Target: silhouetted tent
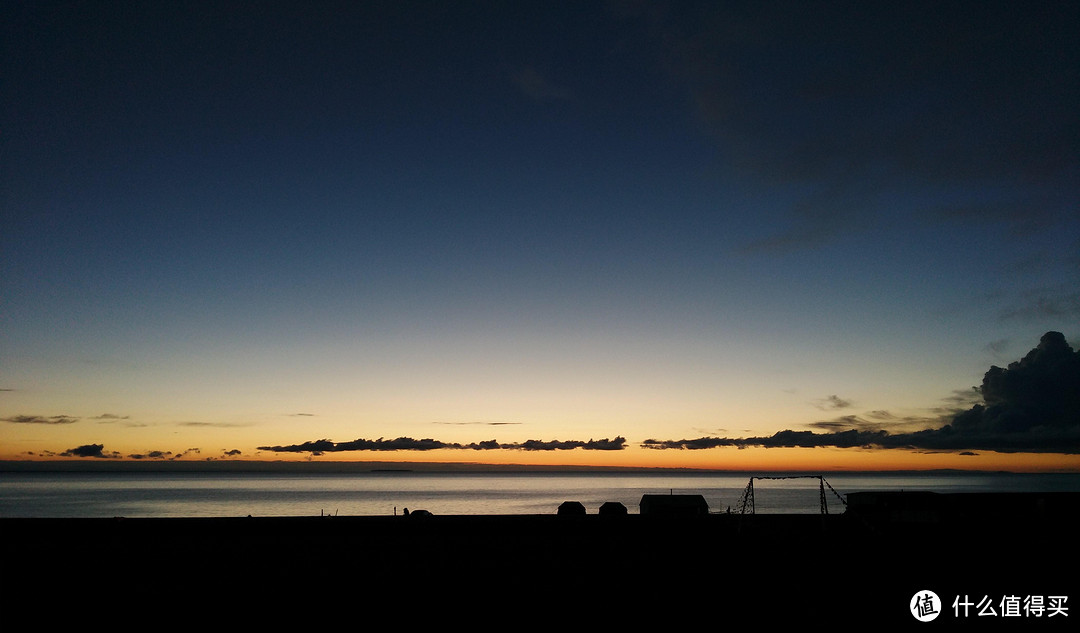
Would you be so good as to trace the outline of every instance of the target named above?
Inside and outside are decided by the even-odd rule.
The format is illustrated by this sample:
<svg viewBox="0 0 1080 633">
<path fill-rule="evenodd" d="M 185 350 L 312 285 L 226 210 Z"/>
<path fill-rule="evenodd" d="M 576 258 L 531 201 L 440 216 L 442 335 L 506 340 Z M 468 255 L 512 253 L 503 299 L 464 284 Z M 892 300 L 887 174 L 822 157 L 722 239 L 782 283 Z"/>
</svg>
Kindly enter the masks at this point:
<svg viewBox="0 0 1080 633">
<path fill-rule="evenodd" d="M 430 511 L 421 509 L 422 510 L 417 510 L 405 515 L 412 517 L 429 517 L 433 515 Z"/>
<path fill-rule="evenodd" d="M 614 516 L 619 515 L 627 515 L 628 511 L 624 504 L 617 502 L 604 502 L 599 509 L 599 514 L 604 515 L 610 515 Z"/>
<path fill-rule="evenodd" d="M 647 515 L 681 516 L 708 515 L 708 505 L 702 495 L 667 495 L 645 494 L 641 499 L 639 506 L 640 514 Z"/>
<path fill-rule="evenodd" d="M 581 502 L 573 501 L 566 501 L 561 504 L 558 509 L 558 514 L 572 516 L 585 515 L 586 511 L 585 507 Z"/>
</svg>

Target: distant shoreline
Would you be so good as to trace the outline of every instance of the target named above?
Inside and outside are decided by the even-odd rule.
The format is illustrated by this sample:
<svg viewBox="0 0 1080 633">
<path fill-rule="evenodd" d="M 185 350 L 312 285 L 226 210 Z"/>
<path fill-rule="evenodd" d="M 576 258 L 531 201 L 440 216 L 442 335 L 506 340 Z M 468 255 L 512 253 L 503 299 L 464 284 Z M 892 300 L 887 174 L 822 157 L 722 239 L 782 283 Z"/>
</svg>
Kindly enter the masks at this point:
<svg viewBox="0 0 1080 633">
<path fill-rule="evenodd" d="M 779 475 L 888 475 L 927 476 L 947 474 L 1077 475 L 1080 471 L 1003 471 L 954 469 L 902 470 L 778 470 L 762 471 L 657 467 L 583 466 L 574 465 L 557 466 L 515 464 L 493 464 L 462 462 L 292 461 L 232 460 L 181 461 L 83 460 L 0 460 L 0 472 L 72 473 L 77 472 L 98 473 L 121 472 L 168 473 L 272 473 L 295 474 L 351 474 L 358 473 L 401 474 L 420 473 L 427 474 L 452 473 L 539 474 L 674 474 L 699 475 L 761 475 L 765 473 Z"/>
</svg>

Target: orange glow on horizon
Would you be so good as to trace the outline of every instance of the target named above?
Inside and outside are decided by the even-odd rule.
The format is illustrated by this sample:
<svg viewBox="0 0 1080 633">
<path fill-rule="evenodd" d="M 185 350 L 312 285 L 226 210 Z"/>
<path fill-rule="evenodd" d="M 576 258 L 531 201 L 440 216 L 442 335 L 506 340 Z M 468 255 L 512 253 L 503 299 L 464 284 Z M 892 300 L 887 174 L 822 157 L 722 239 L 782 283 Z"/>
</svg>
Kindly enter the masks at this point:
<svg viewBox="0 0 1080 633">
<path fill-rule="evenodd" d="M 957 452 L 921 452 L 893 449 L 789 448 L 718 448 L 698 450 L 660 450 L 632 447 L 619 451 L 587 451 L 579 449 L 560 451 L 534 451 L 512 450 L 470 451 L 443 449 L 427 451 L 413 451 L 349 453 L 327 453 L 317 456 L 301 453 L 274 453 L 262 452 L 230 458 L 208 458 L 204 455 L 174 460 L 189 463 L 237 461 L 299 463 L 303 462 L 388 463 L 439 465 L 459 464 L 553 468 L 674 468 L 700 470 L 766 472 L 818 472 L 924 470 L 948 469 L 982 471 L 1035 472 L 1080 472 L 1080 455 L 1033 453 Z M 28 461 L 105 462 L 113 461 L 159 463 L 167 460 L 78 458 L 38 455 L 2 456 L 0 459 Z"/>
</svg>

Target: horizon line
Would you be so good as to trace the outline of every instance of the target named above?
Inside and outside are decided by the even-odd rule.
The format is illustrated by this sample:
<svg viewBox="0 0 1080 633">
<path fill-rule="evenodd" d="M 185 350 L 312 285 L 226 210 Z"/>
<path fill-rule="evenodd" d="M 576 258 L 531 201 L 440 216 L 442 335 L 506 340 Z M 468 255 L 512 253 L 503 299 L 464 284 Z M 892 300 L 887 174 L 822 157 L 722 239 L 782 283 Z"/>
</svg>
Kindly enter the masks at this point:
<svg viewBox="0 0 1080 633">
<path fill-rule="evenodd" d="M 494 473 L 593 473 L 742 474 L 751 475 L 756 473 L 845 474 L 923 474 L 946 473 L 989 474 L 1080 474 L 1078 469 L 1030 470 L 948 468 L 856 468 L 820 468 L 816 469 L 796 468 L 749 469 L 743 468 L 706 468 L 667 466 L 621 466 L 537 464 L 500 464 L 476 462 L 419 462 L 334 460 L 330 461 L 286 460 L 225 460 L 221 459 L 181 460 L 80 459 L 76 460 L 36 459 L 0 459 L 0 472 L 106 472 L 111 471 L 174 472 L 179 471 L 262 472 L 310 471 L 351 473 L 355 472 Z"/>
</svg>

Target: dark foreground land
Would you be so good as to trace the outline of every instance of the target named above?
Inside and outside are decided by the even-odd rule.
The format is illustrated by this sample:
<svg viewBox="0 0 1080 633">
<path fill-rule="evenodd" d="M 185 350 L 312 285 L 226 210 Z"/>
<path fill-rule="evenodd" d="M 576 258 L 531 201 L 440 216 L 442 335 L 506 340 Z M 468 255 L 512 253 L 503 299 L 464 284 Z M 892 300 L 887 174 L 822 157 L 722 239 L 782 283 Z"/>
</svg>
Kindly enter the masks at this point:
<svg viewBox="0 0 1080 633">
<path fill-rule="evenodd" d="M 1038 620 L 1039 628 L 1065 629 L 1080 619 L 1076 495 L 1029 496 L 908 495 L 874 499 L 841 515 L 563 516 L 435 516 L 149 519 L 0 519 L 5 612 L 71 613 L 166 609 L 253 614 L 279 622 L 331 623 L 366 614 L 390 612 L 395 620 L 455 621 L 509 608 L 524 620 L 554 625 L 563 619 L 620 622 L 712 623 L 813 621 L 828 624 L 927 626 L 911 617 L 908 603 L 919 590 L 935 590 L 949 611 L 956 595 L 999 600 L 1006 595 L 1068 595 L 1070 616 Z M 960 621 L 947 613 L 940 620 L 987 630 L 989 619 Z"/>
</svg>

